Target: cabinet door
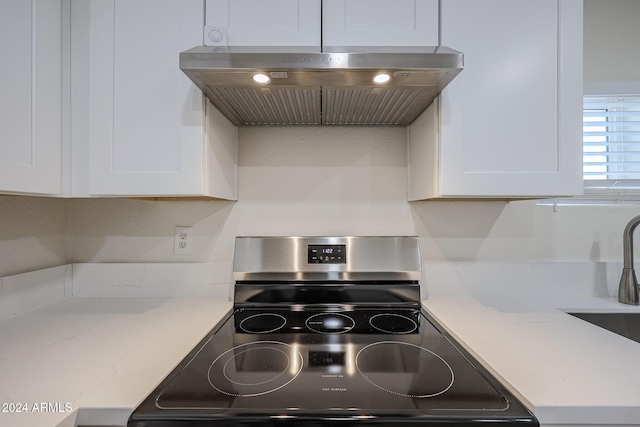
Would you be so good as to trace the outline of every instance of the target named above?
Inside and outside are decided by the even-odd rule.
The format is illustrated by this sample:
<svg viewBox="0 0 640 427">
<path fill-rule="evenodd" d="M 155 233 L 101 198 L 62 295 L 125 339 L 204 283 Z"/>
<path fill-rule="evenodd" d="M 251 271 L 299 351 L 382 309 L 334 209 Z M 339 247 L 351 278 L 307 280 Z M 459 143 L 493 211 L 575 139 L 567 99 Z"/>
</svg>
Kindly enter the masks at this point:
<svg viewBox="0 0 640 427">
<path fill-rule="evenodd" d="M 61 24 L 62 16 L 61 1 L 57 0 L 3 1 L 0 16 L 0 52 L 4 62 L 0 69 L 0 154 L 0 192 L 15 193 L 56 194 L 61 193 L 61 121 L 62 83 L 61 66 Z"/>
<path fill-rule="evenodd" d="M 89 193 L 93 195 L 183 196 L 203 194 L 204 160 L 203 95 L 179 69 L 179 53 L 202 42 L 203 5 L 201 0 L 95 0 L 90 2 L 88 59 L 89 119 L 88 133 L 89 143 Z"/>
<path fill-rule="evenodd" d="M 206 24 L 204 38 L 205 45 L 236 46 L 313 46 L 319 48 L 321 44 L 321 0 L 206 0 Z"/>
<path fill-rule="evenodd" d="M 438 46 L 438 0 L 323 0 L 323 46 Z"/>
<path fill-rule="evenodd" d="M 443 92 L 441 99 L 441 138 L 440 149 L 441 161 L 440 192 L 443 197 L 544 196 L 581 194 L 582 190 L 582 130 L 581 107 L 582 85 L 582 0 L 448 0 L 442 3 L 442 43 L 463 52 L 465 68 Z"/>
</svg>

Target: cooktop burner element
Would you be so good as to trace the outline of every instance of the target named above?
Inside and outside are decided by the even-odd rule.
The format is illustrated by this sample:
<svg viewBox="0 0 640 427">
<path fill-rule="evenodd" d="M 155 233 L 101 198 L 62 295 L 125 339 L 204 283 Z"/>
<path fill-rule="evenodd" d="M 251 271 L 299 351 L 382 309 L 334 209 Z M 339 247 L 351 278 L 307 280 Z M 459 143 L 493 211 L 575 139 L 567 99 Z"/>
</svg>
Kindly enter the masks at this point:
<svg viewBox="0 0 640 427">
<path fill-rule="evenodd" d="M 373 342 L 361 349 L 356 356 L 356 366 L 359 372 L 372 384 L 387 392 L 411 398 L 430 398 L 441 394 L 450 389 L 454 382 L 454 374 L 450 365 L 438 355 L 427 349 L 411 343 L 390 341 Z M 381 367 L 389 361 L 399 359 L 409 367 L 409 372 L 402 368 L 397 370 Z M 419 377 L 422 381 L 414 381 Z"/>
<path fill-rule="evenodd" d="M 350 317 L 341 313 L 321 313 L 313 315 L 306 320 L 306 325 L 311 331 L 326 334 L 336 334 L 345 333 L 354 328 L 355 324 L 354 320 Z"/>
<path fill-rule="evenodd" d="M 226 427 L 324 426 L 453 427 L 480 424 L 484 427 L 538 427 L 537 420 L 523 405 L 429 316 L 421 306 L 420 291 L 421 265 L 417 237 L 238 237 L 236 241 L 234 264 L 234 307 L 138 407 L 129 418 L 128 427 Z"/>
<path fill-rule="evenodd" d="M 240 322 L 239 327 L 243 332 L 260 334 L 265 333 L 272 333 L 284 327 L 286 323 L 286 319 L 282 315 L 274 313 L 260 313 L 249 316 Z"/>
<path fill-rule="evenodd" d="M 396 334 L 402 334 L 414 332 L 418 327 L 417 323 L 410 318 L 402 315 L 390 313 L 374 314 L 369 320 L 370 325 L 377 330 L 385 333 Z"/>
<path fill-rule="evenodd" d="M 231 396 L 246 397 L 257 396 L 275 391 L 287 385 L 297 377 L 303 366 L 303 359 L 301 354 L 289 345 L 280 342 L 270 341 L 261 341 L 236 346 L 217 357 L 210 366 L 208 374 L 209 382 L 213 388 L 222 393 Z"/>
</svg>

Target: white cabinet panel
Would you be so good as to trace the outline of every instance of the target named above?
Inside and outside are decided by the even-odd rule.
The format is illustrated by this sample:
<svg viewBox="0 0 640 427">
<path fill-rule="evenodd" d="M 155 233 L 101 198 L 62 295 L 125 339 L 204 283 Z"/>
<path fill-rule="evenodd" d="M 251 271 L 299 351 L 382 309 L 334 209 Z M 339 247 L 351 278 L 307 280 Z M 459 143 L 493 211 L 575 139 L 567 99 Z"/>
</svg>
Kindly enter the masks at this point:
<svg viewBox="0 0 640 427">
<path fill-rule="evenodd" d="M 206 0 L 206 25 L 204 37 L 204 44 L 214 46 L 312 46 L 319 47 L 321 43 L 321 0 Z"/>
<path fill-rule="evenodd" d="M 323 46 L 438 46 L 438 0 L 323 0 Z"/>
<path fill-rule="evenodd" d="M 582 26 L 582 2 L 578 0 L 449 0 L 442 5 L 442 43 L 464 52 L 465 69 L 443 92 L 440 99 L 439 122 L 436 145 L 439 154 L 438 177 L 434 184 L 429 184 L 428 197 L 529 197 L 579 194 L 582 190 L 581 164 Z M 418 167 L 420 159 L 412 159 L 412 167 Z M 414 181 L 416 194 L 421 185 Z M 417 133 L 414 125 L 410 132 Z"/>
<path fill-rule="evenodd" d="M 237 200 L 237 174 L 238 128 L 231 123 L 210 101 L 206 99 L 206 129 L 205 164 L 207 171 L 207 178 L 204 182 L 205 187 L 204 193 L 218 198 L 230 200 Z"/>
<path fill-rule="evenodd" d="M 89 42 L 86 53 L 89 72 L 88 85 L 88 140 L 89 182 L 87 192 L 92 195 L 159 196 L 206 196 L 219 197 L 209 179 L 210 149 L 206 143 L 204 101 L 201 91 L 179 70 L 179 53 L 201 43 L 204 8 L 201 0 L 93 0 L 87 13 L 90 24 L 74 36 L 75 42 L 83 37 L 82 31 L 88 31 Z M 235 144 L 235 127 L 227 123 L 220 125 L 231 128 L 225 135 L 231 135 L 231 144 Z M 82 55 L 77 54 L 76 61 L 83 62 Z M 87 5 L 80 3 L 77 7 L 86 9 Z M 236 197 L 226 192 L 225 197 Z M 82 99 L 82 94 L 75 99 Z"/>
<path fill-rule="evenodd" d="M 0 53 L 5 60 L 0 68 L 0 163 L 0 192 L 47 194 L 61 194 L 62 110 L 62 41 L 62 4 L 61 0 L 3 1 L 0 16 Z"/>
<path fill-rule="evenodd" d="M 114 60 L 113 75 L 113 140 L 111 146 L 113 172 L 180 172 L 181 144 L 175 142 L 180 141 L 183 121 L 183 111 L 199 124 L 200 116 L 199 108 L 185 110 L 183 105 L 198 102 L 198 97 L 191 93 L 189 85 L 176 70 L 176 59 L 183 46 L 190 45 L 184 41 L 191 35 L 193 41 L 197 40 L 197 31 L 188 32 L 189 26 L 194 30 L 199 16 L 197 8 L 191 15 L 181 16 L 183 12 L 181 2 L 171 1 L 165 4 L 153 0 L 115 1 L 113 56 Z M 197 127 L 193 136 L 197 141 L 199 136 Z M 190 17 L 194 22 L 188 23 Z M 181 28 L 184 20 L 185 28 Z"/>
<path fill-rule="evenodd" d="M 206 0 L 206 25 L 204 33 L 204 45 L 216 46 L 311 46 L 315 47 L 326 46 L 430 46 L 438 45 L 438 0 L 251 0 Z"/>
<path fill-rule="evenodd" d="M 27 164 L 31 162 L 32 82 L 32 2 L 23 1 L 21 2 L 6 2 L 0 15 L 0 51 L 4 58 L 11 58 L 10 67 L 5 64 L 0 69 L 0 89 L 2 94 L 0 106 L 0 120 L 2 120 L 2 139 L 4 143 L 0 147 L 0 158 L 7 161 L 13 160 L 17 163 Z M 7 141 L 15 141 L 11 145 Z"/>
</svg>

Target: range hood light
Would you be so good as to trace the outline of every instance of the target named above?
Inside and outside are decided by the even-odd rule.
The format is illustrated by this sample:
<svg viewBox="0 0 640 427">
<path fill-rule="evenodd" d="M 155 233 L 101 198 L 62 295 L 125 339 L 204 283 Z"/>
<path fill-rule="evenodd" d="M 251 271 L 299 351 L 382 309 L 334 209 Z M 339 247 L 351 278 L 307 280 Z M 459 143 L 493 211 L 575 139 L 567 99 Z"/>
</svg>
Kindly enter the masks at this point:
<svg viewBox="0 0 640 427">
<path fill-rule="evenodd" d="M 377 84 L 383 84 L 387 83 L 391 80 L 391 76 L 385 73 L 379 73 L 381 74 L 377 74 L 373 79 L 373 82 Z"/>
<path fill-rule="evenodd" d="M 253 80 L 258 83 L 262 84 L 266 84 L 270 82 L 271 80 L 269 76 L 263 73 L 258 73 L 253 75 Z"/>
</svg>

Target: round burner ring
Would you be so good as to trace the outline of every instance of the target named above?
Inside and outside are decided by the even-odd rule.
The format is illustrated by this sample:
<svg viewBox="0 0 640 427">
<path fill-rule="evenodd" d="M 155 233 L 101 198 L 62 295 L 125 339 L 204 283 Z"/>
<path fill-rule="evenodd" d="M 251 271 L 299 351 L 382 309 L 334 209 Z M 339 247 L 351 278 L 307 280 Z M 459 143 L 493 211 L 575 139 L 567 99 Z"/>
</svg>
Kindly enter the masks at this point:
<svg viewBox="0 0 640 427">
<path fill-rule="evenodd" d="M 412 332 L 416 330 L 418 326 L 416 322 L 412 319 L 408 317 L 399 314 L 391 313 L 381 313 L 373 316 L 369 319 L 370 325 L 375 329 L 382 332 L 392 334 L 407 334 Z M 387 329 L 376 325 L 374 320 L 382 319 L 385 317 L 389 317 L 394 319 L 394 321 L 400 320 L 406 322 L 406 327 L 398 330 Z"/>
<path fill-rule="evenodd" d="M 324 334 L 339 334 L 346 333 L 355 327 L 355 321 L 350 316 L 337 312 L 326 312 L 312 315 L 305 321 L 305 325 L 313 332 Z"/>
<path fill-rule="evenodd" d="M 211 364 L 208 371 L 208 382 L 215 390 L 226 395 L 241 397 L 248 397 L 264 395 L 280 389 L 292 382 L 301 372 L 303 365 L 303 358 L 300 352 L 291 345 L 276 341 L 257 341 L 236 346 L 220 354 Z"/>
<path fill-rule="evenodd" d="M 404 397 L 417 398 L 429 398 L 443 394 L 451 388 L 454 382 L 454 374 L 452 368 L 444 359 L 428 349 L 414 344 L 398 341 L 378 341 L 365 346 L 357 354 L 355 360 L 356 367 L 362 376 L 373 385 L 387 392 Z M 403 352 L 404 359 L 418 358 L 418 374 L 410 373 L 409 377 L 423 380 L 418 383 L 414 381 L 407 381 L 402 376 L 403 372 L 399 370 L 398 375 L 392 375 L 394 371 L 386 371 L 378 366 L 382 361 L 386 361 L 387 364 L 398 358 L 398 351 Z M 416 387 L 427 387 L 424 389 L 405 390 L 407 383 L 412 383 Z M 394 381 L 398 384 L 386 384 L 385 381 Z M 367 369 L 366 363 L 371 363 L 371 368 Z"/>
<path fill-rule="evenodd" d="M 259 313 L 247 317 L 242 320 L 239 325 L 240 329 L 248 333 L 262 334 L 275 332 L 285 326 L 286 322 L 285 317 L 279 314 L 273 313 Z M 268 318 L 267 322 L 272 322 L 270 329 L 263 330 L 258 328 L 252 328 L 250 324 L 257 320 L 264 320 Z"/>
<path fill-rule="evenodd" d="M 274 381 L 283 375 L 286 371 L 289 366 L 289 362 L 287 365 L 281 372 L 276 374 L 272 377 L 260 382 L 242 382 L 236 381 L 231 378 L 228 373 L 228 365 L 235 360 L 236 357 L 241 357 L 245 353 L 253 351 L 260 351 L 264 353 L 266 349 L 270 352 L 272 351 L 281 353 L 288 361 L 289 359 L 288 355 L 281 350 L 276 348 L 272 348 L 258 347 L 259 348 L 248 349 L 238 352 L 231 358 L 229 358 L 223 367 L 223 372 L 226 379 L 231 383 L 243 386 L 253 386 L 262 385 Z M 281 357 L 276 352 L 275 357 Z M 265 353 L 262 357 L 268 357 Z M 230 371 L 233 368 L 229 368 Z"/>
</svg>

